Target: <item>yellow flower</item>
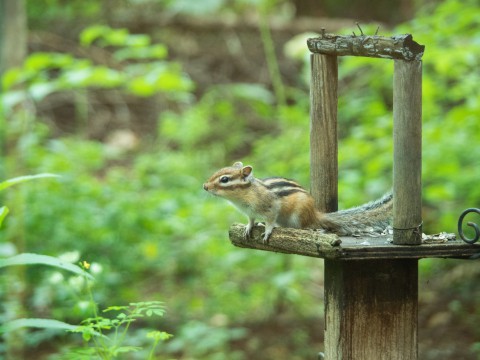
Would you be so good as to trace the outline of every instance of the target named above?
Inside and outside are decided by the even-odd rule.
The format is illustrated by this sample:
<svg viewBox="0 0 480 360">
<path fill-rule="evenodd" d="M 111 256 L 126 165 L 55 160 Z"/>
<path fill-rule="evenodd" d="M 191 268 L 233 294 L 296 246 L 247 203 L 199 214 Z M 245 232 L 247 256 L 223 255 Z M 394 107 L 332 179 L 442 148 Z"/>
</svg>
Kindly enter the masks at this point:
<svg viewBox="0 0 480 360">
<path fill-rule="evenodd" d="M 82 265 L 82 267 L 86 270 L 88 270 L 90 268 L 91 264 L 84 260 L 81 265 Z"/>
</svg>

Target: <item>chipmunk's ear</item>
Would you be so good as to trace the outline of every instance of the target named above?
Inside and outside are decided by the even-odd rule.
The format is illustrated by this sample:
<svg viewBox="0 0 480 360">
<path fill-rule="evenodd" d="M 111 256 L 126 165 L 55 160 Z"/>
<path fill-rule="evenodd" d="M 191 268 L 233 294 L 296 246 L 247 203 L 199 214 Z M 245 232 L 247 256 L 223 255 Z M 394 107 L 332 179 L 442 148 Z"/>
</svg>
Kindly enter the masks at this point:
<svg viewBox="0 0 480 360">
<path fill-rule="evenodd" d="M 235 168 L 241 168 L 243 167 L 243 163 L 241 162 L 235 162 L 232 166 Z"/>
<path fill-rule="evenodd" d="M 242 174 L 244 178 L 245 179 L 246 179 L 251 176 L 253 176 L 253 170 L 252 166 L 248 165 L 242 168 Z"/>
</svg>

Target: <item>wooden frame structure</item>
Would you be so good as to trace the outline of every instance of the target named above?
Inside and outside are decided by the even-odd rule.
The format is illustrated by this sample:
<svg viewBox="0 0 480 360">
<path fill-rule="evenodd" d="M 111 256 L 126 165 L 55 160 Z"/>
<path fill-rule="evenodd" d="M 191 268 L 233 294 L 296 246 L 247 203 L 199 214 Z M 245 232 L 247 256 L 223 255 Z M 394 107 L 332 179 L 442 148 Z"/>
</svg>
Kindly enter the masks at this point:
<svg viewBox="0 0 480 360">
<path fill-rule="evenodd" d="M 252 239 L 243 239 L 243 225 L 235 224 L 230 228 L 230 239 L 235 246 L 325 258 L 325 360 L 366 359 L 416 360 L 418 356 L 417 336 L 418 308 L 418 259 L 427 257 L 468 258 L 480 253 L 480 245 L 474 245 L 455 240 L 422 241 L 421 192 L 421 126 L 422 58 L 424 47 L 414 42 L 411 35 L 389 37 L 373 36 L 342 36 L 327 34 L 322 30 L 322 36 L 306 41 L 311 53 L 311 117 L 310 121 L 311 191 L 319 210 L 326 212 L 338 211 L 338 159 L 337 120 L 338 56 L 362 56 L 394 59 L 393 99 L 394 143 L 393 191 L 394 195 L 393 218 L 393 235 L 355 238 L 324 234 L 313 230 L 275 229 L 267 244 L 263 244 L 260 234 L 263 229 L 255 227 Z"/>
</svg>

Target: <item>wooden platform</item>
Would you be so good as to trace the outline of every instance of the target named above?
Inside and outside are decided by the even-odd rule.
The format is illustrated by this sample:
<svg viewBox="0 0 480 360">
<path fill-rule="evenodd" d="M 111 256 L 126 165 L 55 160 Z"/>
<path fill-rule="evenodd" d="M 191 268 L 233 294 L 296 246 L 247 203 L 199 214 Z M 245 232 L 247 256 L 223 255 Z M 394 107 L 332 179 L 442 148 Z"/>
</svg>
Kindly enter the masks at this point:
<svg viewBox="0 0 480 360">
<path fill-rule="evenodd" d="M 252 238 L 247 239 L 243 238 L 244 224 L 233 224 L 230 229 L 229 234 L 230 239 L 234 246 L 276 252 L 294 254 L 327 259 L 350 260 L 385 259 L 410 259 L 433 258 L 450 258 L 467 259 L 480 257 L 480 244 L 468 244 L 461 240 L 449 240 L 439 237 L 423 241 L 422 245 L 392 245 L 392 235 L 385 235 L 373 237 L 339 237 L 334 234 L 322 233 L 315 230 L 303 230 L 283 228 L 275 228 L 267 244 L 263 243 L 261 237 L 264 228 L 258 225 L 254 228 Z"/>
</svg>

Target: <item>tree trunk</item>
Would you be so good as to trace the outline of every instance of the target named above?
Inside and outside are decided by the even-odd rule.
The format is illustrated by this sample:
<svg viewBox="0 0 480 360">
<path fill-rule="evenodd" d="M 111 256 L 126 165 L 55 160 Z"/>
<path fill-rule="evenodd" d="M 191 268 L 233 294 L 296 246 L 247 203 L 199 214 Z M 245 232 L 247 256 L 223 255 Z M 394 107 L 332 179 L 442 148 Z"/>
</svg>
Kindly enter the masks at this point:
<svg viewBox="0 0 480 360">
<path fill-rule="evenodd" d="M 4 72 L 13 67 L 19 66 L 23 63 L 27 53 L 27 22 L 26 15 L 25 0 L 2 0 L 0 3 L 0 77 L 3 76 Z M 24 267 L 12 267 L 6 275 L 6 284 L 8 291 L 5 297 L 6 311 L 6 320 L 24 317 L 25 313 L 24 299 L 26 286 Z M 21 359 L 25 358 L 24 350 L 25 330 L 21 329 L 16 331 L 5 334 L 5 347 L 7 359 Z M 9 177 L 5 162 L 7 154 L 6 137 L 6 131 L 7 121 L 3 109 L 0 105 L 0 181 Z M 22 251 L 24 237 L 22 225 L 15 229 L 18 235 L 12 238 L 16 238 L 16 247 L 18 251 Z M 22 195 L 18 195 L 14 204 L 17 208 L 21 207 Z M 0 200 L 0 206 L 4 202 Z"/>
<path fill-rule="evenodd" d="M 14 66 L 17 66 L 24 61 L 27 51 L 27 25 L 25 1 L 23 0 L 3 0 L 1 6 L 0 24 L 1 28 L 0 39 L 0 69 L 1 73 L 6 70 Z"/>
</svg>

